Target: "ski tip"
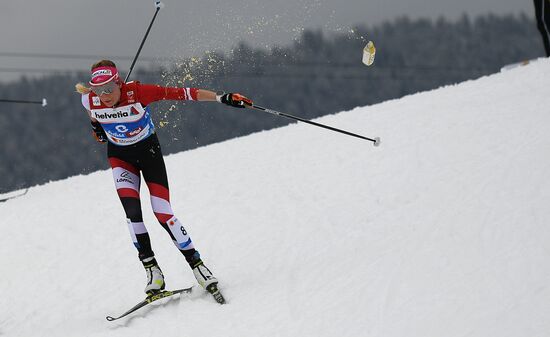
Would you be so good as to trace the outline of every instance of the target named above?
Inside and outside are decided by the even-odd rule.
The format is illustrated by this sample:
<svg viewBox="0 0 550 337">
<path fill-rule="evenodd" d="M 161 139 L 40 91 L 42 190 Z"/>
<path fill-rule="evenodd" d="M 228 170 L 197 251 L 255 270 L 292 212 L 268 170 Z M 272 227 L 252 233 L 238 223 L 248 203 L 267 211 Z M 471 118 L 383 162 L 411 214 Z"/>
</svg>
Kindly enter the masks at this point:
<svg viewBox="0 0 550 337">
<path fill-rule="evenodd" d="M 116 319 L 110 316 L 106 316 L 107 321 L 113 321 Z"/>
<path fill-rule="evenodd" d="M 375 137 L 374 140 L 375 140 L 373 145 L 376 147 L 378 147 L 380 144 L 380 137 Z"/>
</svg>

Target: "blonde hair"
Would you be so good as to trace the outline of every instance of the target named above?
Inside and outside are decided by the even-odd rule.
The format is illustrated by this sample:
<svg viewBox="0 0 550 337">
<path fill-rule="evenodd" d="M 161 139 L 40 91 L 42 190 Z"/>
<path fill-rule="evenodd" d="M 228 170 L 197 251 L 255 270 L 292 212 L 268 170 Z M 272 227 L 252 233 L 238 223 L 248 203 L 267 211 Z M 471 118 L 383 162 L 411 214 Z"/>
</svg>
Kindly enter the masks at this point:
<svg viewBox="0 0 550 337">
<path fill-rule="evenodd" d="M 101 60 L 98 62 L 94 63 L 91 67 L 91 72 L 92 70 L 98 67 L 105 66 L 117 67 L 113 61 L 109 60 Z M 91 89 L 83 83 L 80 82 L 75 85 L 76 92 L 77 92 L 83 95 L 91 92 Z"/>
<path fill-rule="evenodd" d="M 76 92 L 77 92 L 83 95 L 87 94 L 91 92 L 91 89 L 82 83 L 77 83 L 75 86 Z"/>
</svg>

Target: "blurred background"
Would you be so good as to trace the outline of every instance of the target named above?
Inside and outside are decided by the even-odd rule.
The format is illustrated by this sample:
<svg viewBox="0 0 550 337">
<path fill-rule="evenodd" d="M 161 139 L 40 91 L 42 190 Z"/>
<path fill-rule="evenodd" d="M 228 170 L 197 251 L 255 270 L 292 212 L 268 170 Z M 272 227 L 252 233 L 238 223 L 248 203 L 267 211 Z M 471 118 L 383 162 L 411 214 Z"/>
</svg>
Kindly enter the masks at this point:
<svg viewBox="0 0 550 337">
<path fill-rule="evenodd" d="M 529 0 L 413 0 L 388 2 L 381 0 L 292 0 L 174 1 L 166 0 L 149 35 L 131 78 L 142 82 L 240 92 L 252 98 L 259 105 L 307 118 L 311 118 L 376 103 L 494 73 L 507 64 L 545 56 L 543 44 L 535 22 L 533 2 Z M 116 62 L 123 76 L 127 72 L 155 10 L 154 1 L 146 0 L 92 1 L 31 0 L 23 2 L 3 1 L 0 5 L 0 99 L 25 100 L 48 100 L 48 106 L 0 102 L 0 193 L 107 168 L 106 145 L 94 142 L 87 116 L 74 89 L 75 83 L 88 81 L 90 64 L 106 57 Z M 252 110 L 229 109 L 219 104 L 171 101 L 153 104 L 152 110 L 165 155 L 284 125 L 287 120 Z M 363 48 L 370 39 L 378 49 L 374 65 L 367 67 L 361 61 Z"/>
</svg>

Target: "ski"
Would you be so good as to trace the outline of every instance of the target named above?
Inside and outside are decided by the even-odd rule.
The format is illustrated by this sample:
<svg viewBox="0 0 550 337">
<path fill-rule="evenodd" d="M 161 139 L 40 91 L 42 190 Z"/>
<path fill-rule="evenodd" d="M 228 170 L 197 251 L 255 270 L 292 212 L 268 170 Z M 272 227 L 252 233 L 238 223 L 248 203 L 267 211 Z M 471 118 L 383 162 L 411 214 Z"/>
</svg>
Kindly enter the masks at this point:
<svg viewBox="0 0 550 337">
<path fill-rule="evenodd" d="M 161 291 L 150 295 L 130 309 L 121 315 L 117 317 L 108 316 L 105 318 L 109 321 L 117 320 L 126 316 L 132 313 L 145 306 L 158 300 L 178 294 L 183 293 L 189 293 L 192 291 L 192 287 L 186 288 L 173 290 Z"/>
<path fill-rule="evenodd" d="M 0 202 L 4 202 L 13 199 L 18 198 L 25 195 L 28 191 L 28 188 L 26 188 L 23 192 L 15 193 L 11 193 L 13 194 L 4 197 L 0 197 Z"/>
<path fill-rule="evenodd" d="M 224 304 L 226 303 L 225 299 L 220 291 L 217 286 L 217 283 L 215 283 L 208 286 L 207 291 L 208 292 L 210 293 L 219 304 Z"/>
</svg>

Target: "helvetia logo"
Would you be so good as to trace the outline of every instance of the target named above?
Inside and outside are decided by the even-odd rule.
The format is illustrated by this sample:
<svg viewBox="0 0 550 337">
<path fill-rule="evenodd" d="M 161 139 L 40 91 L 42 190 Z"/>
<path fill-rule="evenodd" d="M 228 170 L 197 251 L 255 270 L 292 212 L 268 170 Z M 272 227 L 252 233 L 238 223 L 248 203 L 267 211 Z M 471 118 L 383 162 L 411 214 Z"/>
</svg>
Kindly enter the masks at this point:
<svg viewBox="0 0 550 337">
<path fill-rule="evenodd" d="M 104 113 L 95 113 L 95 118 L 98 119 L 113 119 L 127 117 L 129 116 L 128 112 L 115 111 L 111 113 L 106 112 Z"/>
</svg>

